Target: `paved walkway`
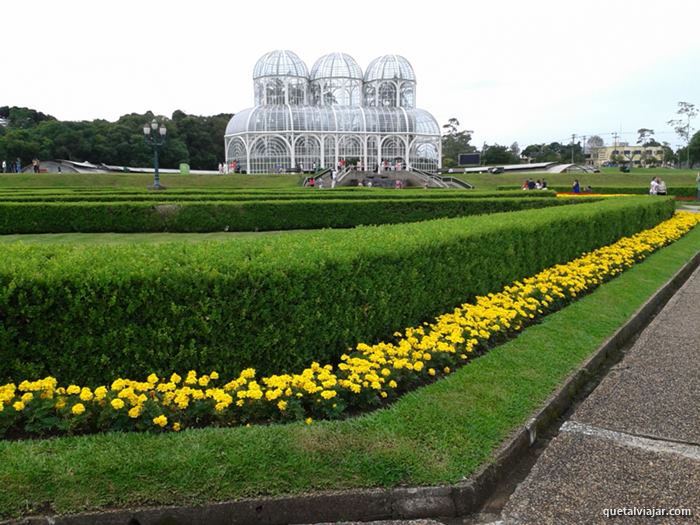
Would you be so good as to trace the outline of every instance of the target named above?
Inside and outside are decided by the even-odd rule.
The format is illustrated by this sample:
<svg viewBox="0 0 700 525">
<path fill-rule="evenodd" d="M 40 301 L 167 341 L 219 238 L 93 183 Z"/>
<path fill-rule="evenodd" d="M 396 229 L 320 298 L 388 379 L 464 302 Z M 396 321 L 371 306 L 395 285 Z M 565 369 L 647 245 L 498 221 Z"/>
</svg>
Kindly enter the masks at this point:
<svg viewBox="0 0 700 525">
<path fill-rule="evenodd" d="M 700 523 L 700 267 L 644 331 L 634 345 L 562 427 L 560 433 L 549 445 L 524 482 L 519 485 L 507 504 L 498 523 L 503 525 L 546 524 L 642 523 L 667 524 Z M 666 512 L 687 508 L 693 516 L 650 518 L 650 512 Z M 612 517 L 613 509 L 627 514 Z"/>
<path fill-rule="evenodd" d="M 551 441 L 526 478 L 510 497 L 500 516 L 483 515 L 466 518 L 374 522 L 374 525 L 479 525 L 676 524 L 700 524 L 700 267 L 643 332 L 622 359 L 560 429 L 559 435 Z M 691 516 L 651 516 L 647 513 L 674 512 L 691 511 Z"/>
</svg>

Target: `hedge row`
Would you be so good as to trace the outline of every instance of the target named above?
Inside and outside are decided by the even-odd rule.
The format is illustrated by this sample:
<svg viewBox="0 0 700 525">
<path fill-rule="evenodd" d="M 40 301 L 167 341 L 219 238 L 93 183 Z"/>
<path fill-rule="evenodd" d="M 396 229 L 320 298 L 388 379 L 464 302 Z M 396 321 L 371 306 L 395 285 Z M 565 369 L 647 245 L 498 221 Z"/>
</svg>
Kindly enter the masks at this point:
<svg viewBox="0 0 700 525">
<path fill-rule="evenodd" d="M 629 194 L 640 195 L 649 193 L 649 186 L 595 186 L 592 193 L 607 194 Z M 667 189 L 669 195 L 676 196 L 697 196 L 697 188 L 694 186 L 669 186 Z M 552 186 L 548 188 L 557 192 L 572 192 L 572 186 Z M 508 194 L 519 187 L 512 185 L 497 186 L 498 191 L 508 191 Z M 529 194 L 530 192 L 521 190 L 524 193 Z"/>
<path fill-rule="evenodd" d="M 315 360 L 331 363 L 356 342 L 388 339 L 395 330 L 418 323 L 504 285 L 658 223 L 674 214 L 672 199 L 631 198 L 479 217 L 434 220 L 420 223 L 315 232 L 299 236 L 254 237 L 214 243 L 171 243 L 155 245 L 5 245 L 0 255 L 0 382 L 54 374 L 60 382 L 103 383 L 120 376 L 144 377 L 149 373 L 214 369 L 231 376 L 252 365 L 263 374 L 298 370 Z"/>
<path fill-rule="evenodd" d="M 355 200 L 394 199 L 419 199 L 424 200 L 466 198 L 499 198 L 504 197 L 519 198 L 523 197 L 534 198 L 555 197 L 555 192 L 539 191 L 531 194 L 521 191 L 483 191 L 479 192 L 471 190 L 461 191 L 389 191 L 385 190 L 375 191 L 316 191 L 307 189 L 306 191 L 290 193 L 267 193 L 229 192 L 199 194 L 175 192 L 153 193 L 110 193 L 88 194 L 64 194 L 0 193 L 0 203 L 5 202 L 136 202 L 143 201 L 154 202 L 216 201 L 263 200 L 289 200 L 300 199 L 329 200 L 350 199 Z"/>
<path fill-rule="evenodd" d="M 528 209 L 566 204 L 569 201 L 553 198 L 498 198 L 484 199 L 463 197 L 450 199 L 358 199 L 318 200 L 314 199 L 201 202 L 180 202 L 156 204 L 145 202 L 116 202 L 26 203 L 0 202 L 0 234 L 10 234 L 76 232 L 181 232 L 252 231 L 354 227 L 360 225 L 412 222 L 444 217 L 452 217 Z"/>
</svg>

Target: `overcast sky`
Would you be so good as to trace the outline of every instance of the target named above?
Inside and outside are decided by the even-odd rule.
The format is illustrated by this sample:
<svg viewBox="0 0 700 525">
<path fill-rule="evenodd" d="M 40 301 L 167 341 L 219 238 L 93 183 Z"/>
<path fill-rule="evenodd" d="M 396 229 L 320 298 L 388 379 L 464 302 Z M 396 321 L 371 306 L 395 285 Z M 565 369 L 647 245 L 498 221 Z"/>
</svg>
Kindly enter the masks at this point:
<svg viewBox="0 0 700 525">
<path fill-rule="evenodd" d="M 442 1 L 372 0 L 333 1 L 111 0 L 2 0 L 2 36 L 0 105 L 30 107 L 64 120 L 116 119 L 123 114 L 150 110 L 169 117 L 176 108 L 198 116 L 238 111 L 253 105 L 252 68 L 259 57 L 275 48 L 293 50 L 310 68 L 320 56 L 338 50 L 352 55 L 364 70 L 372 59 L 383 54 L 401 54 L 411 62 L 417 76 L 417 106 L 431 112 L 441 125 L 455 116 L 463 129 L 474 130 L 474 143 L 525 144 L 571 140 L 571 135 L 599 134 L 609 143 L 613 132 L 623 132 L 622 139 L 635 143 L 637 128 L 653 128 L 659 141 L 679 142 L 666 121 L 674 117 L 678 100 L 700 105 L 700 3 L 696 0 L 637 1 L 621 0 Z"/>
</svg>

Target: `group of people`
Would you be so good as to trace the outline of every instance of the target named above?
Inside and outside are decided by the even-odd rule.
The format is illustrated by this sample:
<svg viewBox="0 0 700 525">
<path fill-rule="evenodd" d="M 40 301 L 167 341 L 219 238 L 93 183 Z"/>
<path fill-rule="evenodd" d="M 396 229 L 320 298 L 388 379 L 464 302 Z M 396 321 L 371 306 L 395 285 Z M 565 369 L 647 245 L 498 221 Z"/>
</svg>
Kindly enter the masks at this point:
<svg viewBox="0 0 700 525">
<path fill-rule="evenodd" d="M 237 173 L 240 171 L 238 161 L 234 160 L 226 163 L 219 163 L 218 168 L 219 174 Z"/>
<path fill-rule="evenodd" d="M 20 173 L 22 170 L 22 163 L 20 158 L 17 158 L 15 162 L 6 163 L 8 162 L 6 160 L 2 160 L 2 173 Z M 36 162 L 38 163 L 38 159 Z"/>
<path fill-rule="evenodd" d="M 586 188 L 582 190 L 581 187 L 580 183 L 578 179 L 575 179 L 572 185 L 572 192 L 575 193 L 582 193 L 580 192 L 592 193 L 593 191 L 592 187 L 589 185 L 585 187 Z"/>
<path fill-rule="evenodd" d="M 322 178 L 318 178 L 311 176 L 307 181 L 307 185 L 312 188 L 323 189 L 324 185 Z M 337 182 L 338 172 L 337 170 L 331 170 L 331 188 L 335 188 Z"/>
<path fill-rule="evenodd" d="M 524 190 L 547 189 L 547 182 L 543 179 L 535 181 L 530 178 L 525 180 L 521 187 L 522 190 Z"/>
<path fill-rule="evenodd" d="M 667 190 L 665 182 L 658 177 L 655 177 L 651 179 L 649 194 L 652 195 L 667 195 Z M 700 178 L 700 173 L 699 176 Z"/>
</svg>

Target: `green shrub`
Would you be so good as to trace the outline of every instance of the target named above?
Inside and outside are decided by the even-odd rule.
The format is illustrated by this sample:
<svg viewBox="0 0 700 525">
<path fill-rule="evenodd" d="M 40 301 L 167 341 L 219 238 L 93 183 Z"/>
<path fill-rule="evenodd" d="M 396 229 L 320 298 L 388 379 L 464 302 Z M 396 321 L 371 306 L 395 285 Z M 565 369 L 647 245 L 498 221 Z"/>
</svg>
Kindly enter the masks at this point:
<svg viewBox="0 0 700 525">
<path fill-rule="evenodd" d="M 273 200 L 379 200 L 417 200 L 480 198 L 538 198 L 555 198 L 556 192 L 541 191 L 529 193 L 520 191 L 455 191 L 451 190 L 433 191 L 354 190 L 336 191 L 321 191 L 307 190 L 294 192 L 266 192 L 232 191 L 210 192 L 194 191 L 190 192 L 170 191 L 161 193 L 145 192 L 108 192 L 102 191 L 94 193 L 60 193 L 50 192 L 42 193 L 24 192 L 0 193 L 0 203 L 11 202 L 23 203 L 64 202 L 143 202 L 228 201 Z"/>
<path fill-rule="evenodd" d="M 421 221 L 441 217 L 451 217 L 518 210 L 567 204 L 558 198 L 542 199 L 507 198 L 399 199 L 327 199 L 306 199 L 222 201 L 187 201 L 152 203 L 146 202 L 30 202 L 26 203 L 6 202 L 0 203 L 0 234 L 79 232 L 192 232 L 309 229 Z"/>
<path fill-rule="evenodd" d="M 497 290 L 503 285 L 658 223 L 673 213 L 673 200 L 632 197 L 556 208 L 387 226 L 365 227 L 347 231 L 329 230 L 304 235 L 301 243 L 296 236 L 259 237 L 207 243 L 171 243 L 160 245 L 41 245 L 7 244 L 0 254 L 0 382 L 53 375 L 63 382 L 103 383 L 120 376 L 145 377 L 149 372 L 164 373 L 214 369 L 229 376 L 251 365 L 265 374 L 298 370 L 312 361 L 331 362 L 359 340 L 369 342 L 391 337 L 392 331 L 424 321 L 478 295 Z"/>
</svg>

